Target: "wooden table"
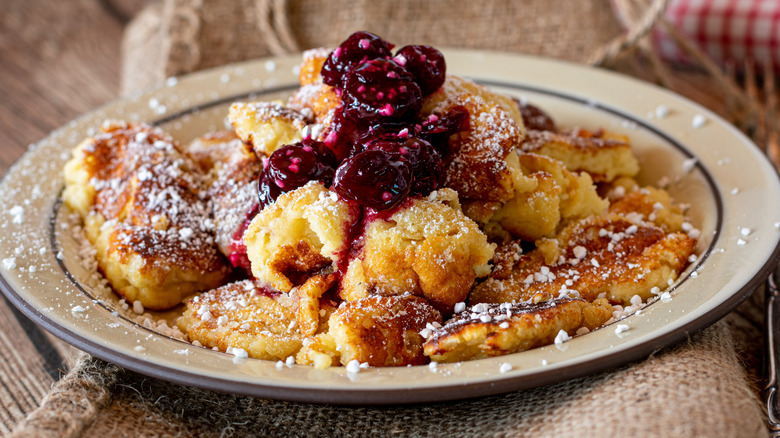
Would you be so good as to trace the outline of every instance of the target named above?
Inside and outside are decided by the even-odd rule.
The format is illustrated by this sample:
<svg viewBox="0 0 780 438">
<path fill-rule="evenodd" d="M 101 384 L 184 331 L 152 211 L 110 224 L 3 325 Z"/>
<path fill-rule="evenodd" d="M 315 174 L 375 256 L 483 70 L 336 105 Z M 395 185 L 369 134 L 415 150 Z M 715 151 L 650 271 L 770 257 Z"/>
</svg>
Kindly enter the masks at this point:
<svg viewBox="0 0 780 438">
<path fill-rule="evenodd" d="M 0 174 L 4 174 L 14 161 L 25 152 L 28 144 L 38 141 L 51 131 L 77 116 L 117 97 L 120 67 L 120 49 L 123 28 L 126 20 L 114 3 L 96 0 L 70 0 L 59 2 L 44 0 L 3 0 L 0 9 Z M 36 408 L 51 386 L 67 369 L 67 361 L 78 352 L 39 328 L 22 315 L 3 297 L 0 301 L 0 433 L 6 433 L 29 412 Z"/>
<path fill-rule="evenodd" d="M 117 97 L 119 80 L 122 32 L 128 16 L 143 0 L 72 0 L 57 2 L 46 0 L 1 0 L 0 13 L 0 145 L 0 174 L 4 174 L 14 161 L 25 152 L 27 146 L 75 117 Z M 38 406 L 52 384 L 67 370 L 68 361 L 79 352 L 50 335 L 25 318 L 3 297 L 0 301 L 0 433 L 6 433 L 21 419 Z M 682 73 L 675 78 L 679 85 L 676 90 L 716 110 L 720 108 L 717 95 L 702 87 L 702 81 Z"/>
</svg>

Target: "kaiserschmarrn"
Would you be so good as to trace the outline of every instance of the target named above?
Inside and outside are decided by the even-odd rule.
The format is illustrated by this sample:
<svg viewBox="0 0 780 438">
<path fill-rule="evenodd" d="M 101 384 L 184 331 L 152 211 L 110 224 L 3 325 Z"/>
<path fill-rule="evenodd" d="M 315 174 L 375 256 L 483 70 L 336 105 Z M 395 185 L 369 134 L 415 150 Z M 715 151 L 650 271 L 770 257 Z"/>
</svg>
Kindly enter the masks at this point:
<svg viewBox="0 0 780 438">
<path fill-rule="evenodd" d="M 155 126 L 108 121 L 99 133 L 79 144 L 65 168 L 64 202 L 83 219 L 85 234 L 96 250 L 97 265 L 118 295 L 151 310 L 179 310 L 178 327 L 194 345 L 247 357 L 326 367 L 344 365 L 351 373 L 366 367 L 401 366 L 480 359 L 524 351 L 596 330 L 620 317 L 615 309 L 638 308 L 672 285 L 695 258 L 699 234 L 682 207 L 663 188 L 639 185 L 640 166 L 628 136 L 598 128 L 564 128 L 542 109 L 461 77 L 446 74 L 444 55 L 431 46 L 414 45 L 398 48 L 368 32 L 355 32 L 337 48 L 305 51 L 299 75 L 301 87 L 285 102 L 235 102 L 226 113 L 226 130 L 208 133 L 183 145 Z"/>
</svg>

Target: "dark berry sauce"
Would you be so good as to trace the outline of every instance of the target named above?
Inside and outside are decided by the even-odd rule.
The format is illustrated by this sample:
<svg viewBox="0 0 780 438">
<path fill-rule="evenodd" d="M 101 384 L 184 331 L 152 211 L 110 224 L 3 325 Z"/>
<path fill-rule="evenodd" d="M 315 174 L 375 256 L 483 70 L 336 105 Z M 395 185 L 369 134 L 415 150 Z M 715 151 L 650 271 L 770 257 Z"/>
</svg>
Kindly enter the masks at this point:
<svg viewBox="0 0 780 438">
<path fill-rule="evenodd" d="M 351 260 L 357 258 L 362 254 L 364 243 L 364 238 L 366 223 L 364 219 L 365 213 L 367 209 L 354 202 L 349 202 L 351 216 L 356 218 L 354 222 L 348 223 L 345 230 L 345 238 L 343 246 L 334 254 L 337 261 L 337 268 L 338 282 L 341 283 L 341 280 L 346 274 L 347 269 Z"/>
<path fill-rule="evenodd" d="M 365 148 L 367 151 L 380 150 L 390 154 L 397 159 L 408 163 L 414 176 L 409 193 L 413 195 L 426 195 L 439 188 L 443 165 L 441 154 L 428 142 L 422 139 L 407 136 L 392 135 L 380 137 L 366 144 Z"/>
<path fill-rule="evenodd" d="M 229 260 L 232 265 L 237 268 L 243 268 L 249 273 L 251 273 L 251 264 L 248 258 L 247 249 L 243 241 L 243 236 L 250 223 L 260 210 L 259 204 L 255 204 L 246 215 L 246 217 L 232 237 L 229 249 Z"/>
<path fill-rule="evenodd" d="M 393 60 L 377 59 L 365 62 L 354 68 L 346 75 L 342 97 L 344 108 L 344 115 L 353 120 L 358 120 L 370 123 L 380 123 L 386 121 L 409 120 L 418 114 L 422 104 L 422 97 L 420 88 L 412 75 Z"/>
<path fill-rule="evenodd" d="M 272 203 L 282 194 L 294 190 L 313 180 L 320 181 L 344 199 L 378 211 L 395 209 L 409 196 L 424 196 L 441 187 L 444 160 L 449 152 L 448 144 L 450 136 L 469 127 L 468 111 L 461 107 L 454 108 L 444 115 L 419 116 L 423 97 L 430 95 L 441 87 L 446 77 L 446 63 L 441 52 L 431 46 L 417 45 L 404 46 L 393 57 L 393 45 L 368 32 L 356 32 L 330 53 L 323 65 L 321 75 L 325 84 L 335 87 L 341 101 L 322 143 L 307 139 L 300 143 L 279 148 L 267 160 L 259 181 L 259 194 L 261 209 Z"/>
<path fill-rule="evenodd" d="M 445 81 L 446 63 L 444 58 L 440 51 L 428 45 L 410 45 L 401 48 L 393 59 L 408 70 L 415 78 L 421 90 L 423 97 L 430 95 L 441 87 Z"/>
<path fill-rule="evenodd" d="M 446 115 L 440 116 L 433 114 L 426 119 L 421 121 L 414 126 L 414 134 L 419 137 L 427 141 L 444 157 L 449 153 L 449 140 L 450 136 L 456 133 L 468 130 L 470 125 L 469 114 L 467 109 L 462 106 L 454 106 Z"/>
<path fill-rule="evenodd" d="M 262 209 L 274 202 L 280 195 L 297 189 L 305 185 L 310 181 L 320 181 L 326 186 L 330 186 L 333 180 L 336 166 L 338 162 L 333 154 L 324 143 L 307 138 L 297 143 L 281 147 L 272 153 L 270 157 L 263 162 L 264 167 L 259 180 L 259 198 Z"/>
<path fill-rule="evenodd" d="M 406 197 L 410 190 L 412 183 L 412 169 L 410 163 L 401 159 L 399 155 L 379 150 L 370 150 L 361 152 L 346 160 L 337 169 L 332 188 L 342 197 L 356 202 L 367 207 L 379 209 L 388 209 L 395 206 Z"/>
<path fill-rule="evenodd" d="M 338 47 L 333 51 L 329 55 L 322 67 L 321 74 L 324 84 L 343 89 L 344 76 L 350 71 L 352 67 L 368 60 L 390 57 L 393 46 L 378 36 L 369 32 L 360 31 L 354 33 Z"/>
</svg>

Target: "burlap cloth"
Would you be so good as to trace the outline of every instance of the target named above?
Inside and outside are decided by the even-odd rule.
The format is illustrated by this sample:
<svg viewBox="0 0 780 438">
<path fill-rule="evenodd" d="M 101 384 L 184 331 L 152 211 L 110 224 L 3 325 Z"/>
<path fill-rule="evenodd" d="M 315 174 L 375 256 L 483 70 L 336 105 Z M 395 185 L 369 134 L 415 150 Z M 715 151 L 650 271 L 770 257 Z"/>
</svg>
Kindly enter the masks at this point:
<svg viewBox="0 0 780 438">
<path fill-rule="evenodd" d="M 589 436 L 738 437 L 766 436 L 765 417 L 758 397 L 756 372 L 761 348 L 761 295 L 760 291 L 728 317 L 677 345 L 655 353 L 649 359 L 605 373 L 505 395 L 457 402 L 396 407 L 342 407 L 292 403 L 221 394 L 153 379 L 131 372 L 86 355 L 80 357 L 68 375 L 55 385 L 41 407 L 18 426 L 12 436 L 483 436 Z M 423 42 L 435 45 L 496 49 L 544 55 L 583 62 L 623 32 L 614 18 L 607 0 L 581 1 L 560 0 L 488 1 L 405 0 L 394 2 L 303 0 L 166 0 L 146 7 L 128 26 L 124 43 L 123 93 L 147 87 L 167 77 L 249 58 L 337 44 L 353 31 L 367 28 L 398 44 Z"/>
</svg>

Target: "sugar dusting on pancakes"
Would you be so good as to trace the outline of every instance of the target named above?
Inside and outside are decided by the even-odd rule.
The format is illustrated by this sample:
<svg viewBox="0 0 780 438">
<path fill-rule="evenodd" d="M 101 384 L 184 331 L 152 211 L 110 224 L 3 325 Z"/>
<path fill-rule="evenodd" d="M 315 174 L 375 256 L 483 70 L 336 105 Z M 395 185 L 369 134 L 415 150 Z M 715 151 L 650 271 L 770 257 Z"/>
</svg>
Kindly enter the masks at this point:
<svg viewBox="0 0 780 438">
<path fill-rule="evenodd" d="M 127 246 L 144 257 L 147 262 L 171 264 L 205 270 L 216 263 L 217 255 L 213 248 L 213 223 L 210 219 L 211 208 L 205 196 L 205 181 L 195 164 L 181 151 L 181 147 L 159 128 L 113 123 L 105 123 L 104 132 L 96 135 L 85 149 L 85 153 L 93 157 L 97 164 L 94 168 L 95 173 L 90 182 L 97 192 L 93 209 L 107 219 L 126 215 L 124 220 L 116 224 L 116 233 L 112 238 L 119 247 Z"/>
<path fill-rule="evenodd" d="M 115 314 L 144 327 L 154 330 L 162 335 L 181 340 L 186 340 L 186 336 L 175 325 L 153 313 L 147 312 L 142 306 L 138 307 L 129 304 L 123 299 L 118 299 L 107 279 L 99 272 L 95 247 L 91 244 L 85 235 L 79 215 L 71 214 L 65 219 L 70 235 L 78 245 L 77 254 L 79 264 L 86 274 L 79 279 L 94 295 L 99 301 L 110 308 Z"/>
<path fill-rule="evenodd" d="M 165 211 L 171 211 L 173 216 L 179 216 L 180 213 L 179 208 L 186 209 L 187 206 L 178 206 L 176 196 L 183 198 L 181 195 L 174 192 L 165 192 L 165 190 L 159 190 L 154 192 L 150 189 L 150 196 L 147 200 L 147 205 L 156 206 L 158 202 L 162 205 L 167 204 L 165 208 L 161 207 Z M 483 157 L 495 173 L 506 170 L 506 163 L 501 159 L 497 159 L 494 157 L 499 156 L 503 153 L 500 144 L 491 145 L 495 148 L 490 152 L 489 157 Z M 175 235 L 178 236 L 179 241 L 187 243 L 190 239 L 197 238 L 196 233 L 198 226 L 184 226 L 176 228 Z M 480 125 L 502 127 L 501 118 L 488 112 L 483 112 L 480 116 Z M 124 311 L 128 311 L 136 313 L 141 313 L 141 315 L 132 315 L 137 317 L 136 321 L 145 326 L 150 326 L 149 317 L 141 321 L 144 316 L 144 309 L 135 306 L 131 309 L 126 303 L 120 302 L 121 306 Z M 95 180 L 94 185 L 103 189 L 114 190 L 112 189 L 120 190 L 122 181 L 101 180 L 103 181 Z M 141 183 L 152 179 L 149 174 L 153 173 L 149 169 L 143 168 L 136 173 L 136 180 Z M 540 271 L 538 279 L 534 277 L 534 281 L 543 281 L 549 278 L 550 273 L 548 268 L 548 272 Z M 485 322 L 492 322 L 494 320 L 488 311 L 486 315 L 480 315 L 480 321 Z M 14 224 L 17 220 L 22 221 L 24 216 L 21 213 L 14 216 Z M 242 191 L 238 184 L 233 184 L 229 190 L 235 190 Z M 249 184 L 244 187 L 247 194 L 246 199 L 249 198 L 250 191 L 247 187 L 252 186 Z M 242 356 L 240 349 L 234 349 L 234 352 L 237 352 L 236 357 Z M 90 256 L 94 258 L 94 254 L 85 254 L 84 260 L 88 260 Z M 237 219 L 228 226 L 235 228 L 236 223 L 240 221 Z M 501 366 L 501 372 L 506 372 L 504 365 L 509 365 L 510 370 L 512 365 L 505 364 Z M 484 132 L 480 131 L 475 135 L 488 135 Z M 431 332 L 439 327 L 431 326 Z M 97 271 L 95 266 L 95 272 L 98 276 L 102 277 Z M 110 287 L 107 289 L 110 293 L 106 296 L 111 296 Z M 173 210 L 168 210 L 167 207 L 173 207 Z M 3 260 L 9 260 L 13 260 L 13 257 Z M 465 310 L 465 305 L 459 310 Z M 436 368 L 435 362 L 431 367 Z M 105 280 L 103 280 L 104 286 L 106 286 Z M 490 317 L 490 321 L 484 320 Z M 211 225 L 206 227 L 210 229 Z M 360 367 L 360 363 L 356 366 Z M 239 194 L 239 197 L 244 196 Z M 576 252 L 574 257 L 577 257 Z M 84 262 L 89 265 L 89 262 Z M 485 119 L 481 119 L 483 116 Z"/>
<path fill-rule="evenodd" d="M 434 114 L 442 115 L 454 107 L 462 106 L 472 111 L 478 112 L 478 116 L 469 122 L 469 131 L 464 135 L 459 135 L 460 140 L 451 141 L 449 145 L 453 148 L 445 165 L 445 185 L 456 189 L 462 198 L 473 198 L 480 199 L 488 189 L 488 198 L 501 198 L 502 196 L 489 189 L 497 186 L 496 181 L 509 178 L 509 169 L 505 159 L 515 145 L 519 143 L 522 137 L 522 132 L 511 116 L 498 105 L 487 103 L 484 98 L 476 94 L 466 94 L 461 88 L 463 79 L 447 79 L 439 92 L 446 97 L 430 111 Z"/>
</svg>

